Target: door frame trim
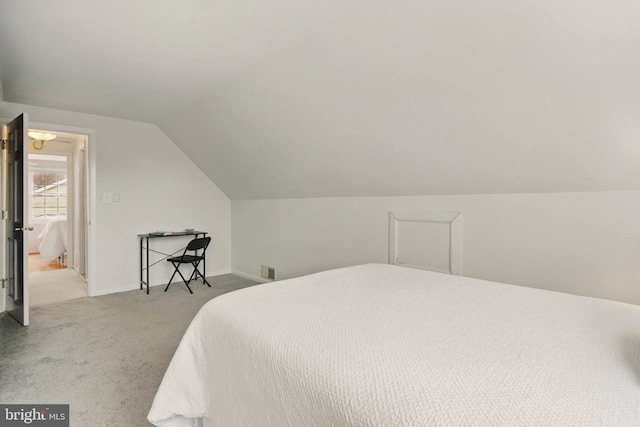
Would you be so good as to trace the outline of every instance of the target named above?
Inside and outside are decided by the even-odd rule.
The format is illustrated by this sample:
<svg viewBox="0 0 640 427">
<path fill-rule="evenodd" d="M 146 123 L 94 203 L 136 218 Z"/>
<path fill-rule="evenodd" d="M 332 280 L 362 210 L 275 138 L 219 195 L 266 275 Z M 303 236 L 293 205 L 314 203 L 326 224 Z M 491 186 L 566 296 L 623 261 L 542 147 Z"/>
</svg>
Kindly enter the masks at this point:
<svg viewBox="0 0 640 427">
<path fill-rule="evenodd" d="M 96 151 L 97 137 L 95 129 L 70 126 L 40 122 L 30 121 L 29 127 L 36 128 L 58 132 L 87 135 L 88 139 L 85 149 L 87 154 L 88 162 L 88 170 L 86 171 L 89 180 L 89 184 L 87 189 L 89 216 L 89 224 L 87 224 L 87 235 L 88 239 L 87 256 L 87 276 L 88 296 L 95 296 L 96 294 L 96 237 L 96 176 Z"/>
</svg>

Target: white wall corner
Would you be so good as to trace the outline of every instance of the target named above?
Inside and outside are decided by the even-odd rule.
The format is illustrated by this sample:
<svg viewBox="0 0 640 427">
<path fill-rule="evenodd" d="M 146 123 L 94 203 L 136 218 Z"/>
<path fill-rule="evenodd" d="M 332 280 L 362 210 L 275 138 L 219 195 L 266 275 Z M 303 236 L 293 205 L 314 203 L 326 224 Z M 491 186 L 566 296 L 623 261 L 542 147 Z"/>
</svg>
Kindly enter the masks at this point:
<svg viewBox="0 0 640 427">
<path fill-rule="evenodd" d="M 0 102 L 1 104 L 4 100 L 3 96 L 2 83 L 0 78 Z"/>
</svg>

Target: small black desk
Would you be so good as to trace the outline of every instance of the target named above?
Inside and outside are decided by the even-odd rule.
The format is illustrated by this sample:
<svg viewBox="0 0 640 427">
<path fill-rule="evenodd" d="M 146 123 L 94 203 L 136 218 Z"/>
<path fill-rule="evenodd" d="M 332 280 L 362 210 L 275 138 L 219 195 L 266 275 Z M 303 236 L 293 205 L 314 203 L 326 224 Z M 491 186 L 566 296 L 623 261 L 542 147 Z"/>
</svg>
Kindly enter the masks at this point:
<svg viewBox="0 0 640 427">
<path fill-rule="evenodd" d="M 146 293 L 149 294 L 149 271 L 150 267 L 184 250 L 186 246 L 179 249 L 171 254 L 167 254 L 156 250 L 150 249 L 149 241 L 150 239 L 161 238 L 185 236 L 193 236 L 193 238 L 204 237 L 209 233 L 206 232 L 193 230 L 195 231 L 186 231 L 172 232 L 156 233 L 138 234 L 140 242 L 140 289 L 142 290 L 144 285 L 146 285 Z M 149 265 L 149 252 L 152 252 L 164 255 L 164 257 Z M 206 274 L 206 260 L 203 260 L 203 270 L 205 276 Z M 146 282 L 144 279 L 144 273 L 146 269 Z"/>
</svg>

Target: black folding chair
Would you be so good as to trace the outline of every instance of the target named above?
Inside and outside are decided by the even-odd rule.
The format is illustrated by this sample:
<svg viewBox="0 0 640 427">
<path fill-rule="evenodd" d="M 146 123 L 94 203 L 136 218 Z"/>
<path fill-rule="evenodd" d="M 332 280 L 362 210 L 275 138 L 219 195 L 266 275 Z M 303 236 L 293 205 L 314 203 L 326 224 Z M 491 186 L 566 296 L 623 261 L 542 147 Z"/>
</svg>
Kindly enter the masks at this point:
<svg viewBox="0 0 640 427">
<path fill-rule="evenodd" d="M 191 294 L 194 294 L 188 284 L 193 280 L 197 280 L 199 276 L 207 286 L 211 287 L 204 275 L 206 272 L 206 263 L 205 258 L 206 250 L 211 240 L 211 237 L 195 238 L 189 242 L 182 255 L 169 258 L 166 260 L 172 263 L 175 269 L 165 289 L 165 293 L 167 291 L 176 273 L 178 273 L 184 282 Z M 191 264 L 194 269 L 189 279 L 187 280 L 180 271 L 179 268 L 181 264 Z M 203 262 L 203 272 L 201 273 L 198 267 L 199 267 L 200 262 Z M 202 253 L 198 254 L 198 250 L 202 250 Z M 193 252 L 192 255 L 186 253 L 188 252 Z"/>
</svg>

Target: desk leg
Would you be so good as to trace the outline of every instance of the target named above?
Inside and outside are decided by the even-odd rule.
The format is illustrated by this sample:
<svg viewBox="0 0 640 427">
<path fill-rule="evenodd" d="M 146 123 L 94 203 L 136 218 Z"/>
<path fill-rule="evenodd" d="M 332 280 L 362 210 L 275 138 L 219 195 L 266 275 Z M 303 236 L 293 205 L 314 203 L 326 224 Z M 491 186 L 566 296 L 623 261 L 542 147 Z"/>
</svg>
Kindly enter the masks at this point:
<svg viewBox="0 0 640 427">
<path fill-rule="evenodd" d="M 148 295 L 149 293 L 149 240 L 147 236 L 146 241 L 146 291 Z"/>
<path fill-rule="evenodd" d="M 203 266 L 203 284 L 205 284 L 209 287 L 211 287 L 211 286 L 206 280 L 206 250 L 204 251 Z M 202 237 L 206 237 L 206 233 L 202 235 L 204 236 Z"/>
<path fill-rule="evenodd" d="M 142 291 L 143 287 L 143 241 L 143 237 L 140 237 L 140 254 L 139 252 L 140 258 L 140 265 L 139 263 L 140 269 L 140 288 Z"/>
<path fill-rule="evenodd" d="M 208 284 L 206 281 L 206 251 L 204 252 L 205 256 L 202 261 L 203 265 L 203 275 L 202 280 L 203 278 L 203 284 Z M 205 232 L 202 236 L 203 238 L 206 237 L 206 233 Z"/>
</svg>

